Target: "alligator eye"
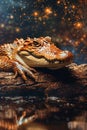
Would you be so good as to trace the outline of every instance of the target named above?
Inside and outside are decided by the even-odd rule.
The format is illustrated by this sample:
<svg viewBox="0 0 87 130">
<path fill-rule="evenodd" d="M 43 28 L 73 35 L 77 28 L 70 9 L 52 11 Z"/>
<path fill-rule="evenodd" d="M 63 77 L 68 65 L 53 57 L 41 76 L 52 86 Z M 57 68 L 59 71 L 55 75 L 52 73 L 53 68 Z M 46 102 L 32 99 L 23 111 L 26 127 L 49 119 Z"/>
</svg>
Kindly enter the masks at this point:
<svg viewBox="0 0 87 130">
<path fill-rule="evenodd" d="M 38 47 L 39 46 L 41 45 L 36 41 L 34 41 L 34 46 Z"/>
</svg>

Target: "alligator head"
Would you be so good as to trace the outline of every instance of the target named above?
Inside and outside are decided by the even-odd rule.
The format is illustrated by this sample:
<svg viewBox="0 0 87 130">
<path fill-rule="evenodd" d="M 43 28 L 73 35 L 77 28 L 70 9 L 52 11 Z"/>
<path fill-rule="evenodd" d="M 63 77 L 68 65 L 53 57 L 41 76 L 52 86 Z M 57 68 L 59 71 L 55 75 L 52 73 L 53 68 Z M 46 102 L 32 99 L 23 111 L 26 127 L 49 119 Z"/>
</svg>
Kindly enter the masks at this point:
<svg viewBox="0 0 87 130">
<path fill-rule="evenodd" d="M 56 47 L 54 43 L 51 41 L 51 37 L 47 36 L 48 37 L 33 38 L 35 39 L 29 38 L 27 38 L 24 43 L 24 45 L 21 49 L 19 53 L 20 56 L 28 66 L 33 67 L 43 67 L 55 69 L 61 68 L 71 63 L 72 62 L 73 54 L 70 52 L 66 50 L 64 50 L 64 51 Z"/>
</svg>

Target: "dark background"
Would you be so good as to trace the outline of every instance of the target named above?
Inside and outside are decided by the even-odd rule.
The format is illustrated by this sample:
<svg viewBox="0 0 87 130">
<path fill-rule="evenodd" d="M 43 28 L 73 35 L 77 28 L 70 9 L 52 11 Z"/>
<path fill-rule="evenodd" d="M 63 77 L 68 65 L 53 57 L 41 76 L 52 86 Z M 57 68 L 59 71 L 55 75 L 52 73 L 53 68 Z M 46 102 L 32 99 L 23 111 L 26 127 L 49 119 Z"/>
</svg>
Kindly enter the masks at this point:
<svg viewBox="0 0 87 130">
<path fill-rule="evenodd" d="M 74 62 L 78 63 L 79 64 L 83 63 L 87 63 L 87 1 L 85 0 L 3 0 L 1 1 L 0 2 L 0 43 L 12 42 L 15 38 L 24 38 L 24 39 L 30 36 L 30 37 L 34 37 L 47 36 L 47 35 L 51 36 L 56 45 L 63 49 L 67 49 L 71 51 L 74 55 Z"/>
</svg>

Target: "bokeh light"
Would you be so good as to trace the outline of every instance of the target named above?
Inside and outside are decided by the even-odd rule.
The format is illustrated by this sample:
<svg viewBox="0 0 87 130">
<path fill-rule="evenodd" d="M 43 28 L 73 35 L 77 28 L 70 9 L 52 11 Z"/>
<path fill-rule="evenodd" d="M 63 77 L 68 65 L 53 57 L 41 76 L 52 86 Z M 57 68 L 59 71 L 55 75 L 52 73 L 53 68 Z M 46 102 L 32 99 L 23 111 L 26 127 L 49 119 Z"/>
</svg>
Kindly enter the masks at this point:
<svg viewBox="0 0 87 130">
<path fill-rule="evenodd" d="M 53 40 L 57 45 L 58 46 L 64 49 L 68 49 L 74 53 L 74 61 L 78 63 L 87 63 L 87 16 L 87 1 L 85 0 L 59 0 L 12 0 L 4 0 L 0 2 L 0 43 L 8 42 L 12 42 L 15 38 L 21 38 L 19 37 L 25 38 L 29 36 L 32 37 L 48 36 L 47 35 L 51 36 Z"/>
</svg>

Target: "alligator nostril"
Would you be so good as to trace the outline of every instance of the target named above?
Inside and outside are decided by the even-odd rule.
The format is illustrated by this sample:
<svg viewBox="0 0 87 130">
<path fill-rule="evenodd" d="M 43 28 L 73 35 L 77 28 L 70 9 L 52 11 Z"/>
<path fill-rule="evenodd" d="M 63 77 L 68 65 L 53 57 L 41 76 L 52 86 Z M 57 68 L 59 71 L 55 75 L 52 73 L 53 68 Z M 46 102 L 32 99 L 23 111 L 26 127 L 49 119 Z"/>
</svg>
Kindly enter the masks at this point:
<svg viewBox="0 0 87 130">
<path fill-rule="evenodd" d="M 67 57 L 68 55 L 68 51 L 62 51 L 62 53 L 61 51 L 59 55 L 62 57 Z"/>
</svg>

